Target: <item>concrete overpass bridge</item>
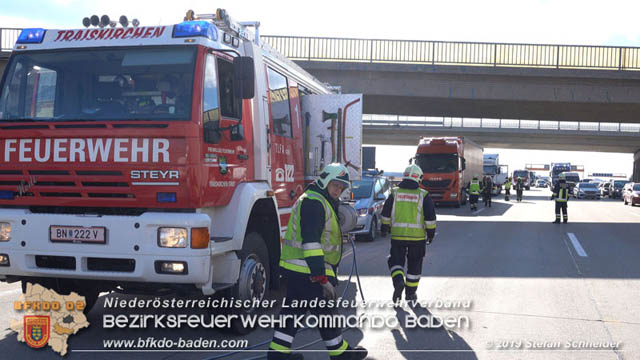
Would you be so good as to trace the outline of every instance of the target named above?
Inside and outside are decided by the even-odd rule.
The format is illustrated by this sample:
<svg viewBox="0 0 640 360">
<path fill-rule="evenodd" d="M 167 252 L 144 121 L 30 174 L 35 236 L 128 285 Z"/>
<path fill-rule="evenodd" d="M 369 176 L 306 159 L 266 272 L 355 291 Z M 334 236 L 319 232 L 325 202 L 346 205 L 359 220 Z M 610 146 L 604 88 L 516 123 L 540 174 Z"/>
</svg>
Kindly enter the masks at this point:
<svg viewBox="0 0 640 360">
<path fill-rule="evenodd" d="M 471 118 L 521 119 L 571 121 L 620 122 L 638 122 L 640 107 L 640 48 L 598 46 L 552 45 L 358 39 L 264 36 L 265 41 L 323 81 L 342 87 L 343 92 L 364 93 L 364 113 L 422 116 L 447 116 Z"/>
<path fill-rule="evenodd" d="M 444 118 L 427 118 L 374 115 L 364 115 L 363 120 L 363 142 L 367 144 L 416 146 L 419 138 L 425 136 L 467 136 L 483 147 L 517 149 L 532 149 L 634 153 L 640 145 L 640 124 L 542 121 L 526 120 Z"/>
<path fill-rule="evenodd" d="M 640 48 L 629 47 L 455 42 L 429 41 L 266 36 L 264 40 L 318 78 L 341 88 L 344 93 L 363 93 L 364 113 L 415 116 L 535 120 L 540 122 L 612 123 L 619 128 L 624 124 L 640 124 Z M 528 129 L 441 127 L 407 123 L 399 125 L 370 122 L 364 128 L 364 142 L 387 144 L 414 144 L 420 134 L 468 135 L 487 147 L 603 151 L 635 152 L 634 181 L 640 181 L 640 135 L 636 132 L 591 132 L 540 128 Z"/>
<path fill-rule="evenodd" d="M 437 118 L 379 115 L 363 115 L 363 143 L 374 145 L 393 145 L 416 146 L 420 138 L 426 136 L 462 136 L 469 137 L 485 148 L 580 151 L 634 153 L 634 164 L 632 177 L 635 182 L 640 182 L 640 124 L 548 121 L 491 119 Z"/>
</svg>

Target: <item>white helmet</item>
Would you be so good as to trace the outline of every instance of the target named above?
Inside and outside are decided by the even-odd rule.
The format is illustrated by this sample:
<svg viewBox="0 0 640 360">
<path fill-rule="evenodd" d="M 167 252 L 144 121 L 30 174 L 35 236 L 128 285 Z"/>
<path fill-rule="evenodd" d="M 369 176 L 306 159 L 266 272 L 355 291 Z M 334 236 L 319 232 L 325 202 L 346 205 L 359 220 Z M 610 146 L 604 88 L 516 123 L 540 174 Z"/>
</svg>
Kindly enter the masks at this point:
<svg viewBox="0 0 640 360">
<path fill-rule="evenodd" d="M 339 163 L 331 163 L 325 167 L 321 173 L 315 181 L 316 184 L 322 189 L 326 189 L 327 185 L 332 181 L 338 181 L 344 184 L 347 188 L 350 187 L 350 178 L 348 170 L 345 166 Z"/>
<path fill-rule="evenodd" d="M 417 165 L 416 164 L 412 164 L 407 167 L 404 171 L 403 175 L 403 179 L 413 180 L 414 181 L 418 183 L 420 183 L 421 179 L 422 179 L 423 173 L 422 169 Z"/>
</svg>

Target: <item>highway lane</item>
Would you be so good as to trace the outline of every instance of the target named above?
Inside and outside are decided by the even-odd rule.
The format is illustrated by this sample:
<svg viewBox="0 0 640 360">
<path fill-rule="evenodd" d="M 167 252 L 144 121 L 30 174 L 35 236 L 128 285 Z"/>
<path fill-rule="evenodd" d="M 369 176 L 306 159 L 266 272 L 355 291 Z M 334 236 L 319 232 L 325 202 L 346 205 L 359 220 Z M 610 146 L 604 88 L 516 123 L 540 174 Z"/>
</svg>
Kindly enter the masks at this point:
<svg viewBox="0 0 640 360">
<path fill-rule="evenodd" d="M 624 206 L 621 201 L 605 199 L 599 201 L 571 200 L 569 204 L 569 224 L 554 224 L 553 202 L 547 189 L 534 189 L 525 192 L 523 203 L 507 202 L 496 196 L 492 207 L 473 212 L 467 208 L 438 208 L 438 234 L 433 244 L 428 247 L 418 294 L 421 300 L 432 301 L 431 306 L 419 307 L 351 309 L 347 313 L 399 319 L 406 326 L 378 329 L 367 327 L 345 331 L 345 339 L 369 348 L 371 359 L 629 359 L 640 358 L 640 341 L 637 337 L 640 327 L 640 266 L 637 257 L 640 252 L 640 207 Z M 219 356 L 222 352 L 88 353 L 80 349 L 103 349 L 102 340 L 107 338 L 172 337 L 226 339 L 243 339 L 228 333 L 215 330 L 102 330 L 102 314 L 117 312 L 103 309 L 100 304 L 89 315 L 90 327 L 69 338 L 70 359 L 108 359 L 113 357 L 129 359 L 201 359 Z M 368 303 L 387 301 L 391 298 L 392 287 L 386 264 L 389 240 L 379 237 L 372 243 L 356 243 L 357 260 L 364 294 Z M 408 329 L 405 319 L 413 314 L 468 318 L 470 327 Z M 3 326 L 0 335 L 0 351 L 13 353 L 20 357 L 60 358 L 49 349 L 36 351 L 16 342 L 14 335 Z M 20 295 L 17 284 L 0 284 L 0 319 L 8 326 L 12 302 Z M 621 343 L 621 350 L 577 350 L 567 348 L 566 342 Z M 272 329 L 259 329 L 248 335 L 250 346 L 270 339 Z M 313 359 L 328 358 L 320 341 L 308 348 L 304 358 Z M 317 340 L 317 330 L 299 333 L 294 344 L 298 346 Z M 346 255 L 340 270 L 343 290 L 351 267 L 351 255 Z M 345 297 L 349 299 L 359 298 L 353 278 Z M 260 353 L 241 353 L 228 359 L 252 358 Z M 458 309 L 448 309 L 437 300 L 459 303 Z M 282 296 L 282 290 L 273 296 Z"/>
</svg>

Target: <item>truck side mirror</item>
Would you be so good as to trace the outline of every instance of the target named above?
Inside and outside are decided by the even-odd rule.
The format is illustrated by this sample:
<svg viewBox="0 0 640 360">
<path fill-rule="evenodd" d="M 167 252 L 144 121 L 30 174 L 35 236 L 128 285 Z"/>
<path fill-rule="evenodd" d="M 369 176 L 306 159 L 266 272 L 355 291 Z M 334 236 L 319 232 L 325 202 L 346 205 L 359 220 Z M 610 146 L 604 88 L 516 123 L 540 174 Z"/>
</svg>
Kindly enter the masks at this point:
<svg viewBox="0 0 640 360">
<path fill-rule="evenodd" d="M 461 171 L 464 171 L 466 168 L 466 159 L 464 158 L 462 158 Z"/>
<path fill-rule="evenodd" d="M 234 96 L 244 99 L 251 99 L 254 97 L 255 83 L 254 60 L 250 57 L 241 56 L 234 58 L 233 64 L 234 80 Z"/>
<path fill-rule="evenodd" d="M 221 138 L 221 133 L 219 127 L 219 121 L 209 121 L 204 124 L 204 139 L 205 143 L 211 143 L 216 144 L 220 142 Z"/>
<path fill-rule="evenodd" d="M 237 125 L 233 125 L 230 129 L 230 138 L 232 141 L 236 141 L 243 140 L 244 138 L 244 129 L 242 124 L 235 124 Z"/>
</svg>

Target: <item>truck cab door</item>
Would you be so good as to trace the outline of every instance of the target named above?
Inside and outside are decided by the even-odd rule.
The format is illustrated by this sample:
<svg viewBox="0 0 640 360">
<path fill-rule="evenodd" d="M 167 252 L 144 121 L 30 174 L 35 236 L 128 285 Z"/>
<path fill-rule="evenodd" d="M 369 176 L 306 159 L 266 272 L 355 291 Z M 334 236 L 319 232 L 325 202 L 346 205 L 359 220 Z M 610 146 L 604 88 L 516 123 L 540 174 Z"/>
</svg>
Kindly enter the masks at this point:
<svg viewBox="0 0 640 360">
<path fill-rule="evenodd" d="M 267 73 L 269 92 L 269 117 L 270 131 L 269 138 L 271 145 L 272 186 L 279 207 L 291 207 L 295 200 L 304 190 L 304 167 L 302 145 L 302 123 L 296 82 L 268 66 Z"/>
</svg>

